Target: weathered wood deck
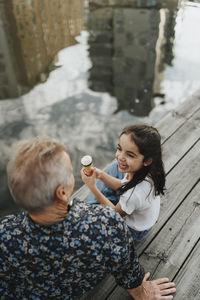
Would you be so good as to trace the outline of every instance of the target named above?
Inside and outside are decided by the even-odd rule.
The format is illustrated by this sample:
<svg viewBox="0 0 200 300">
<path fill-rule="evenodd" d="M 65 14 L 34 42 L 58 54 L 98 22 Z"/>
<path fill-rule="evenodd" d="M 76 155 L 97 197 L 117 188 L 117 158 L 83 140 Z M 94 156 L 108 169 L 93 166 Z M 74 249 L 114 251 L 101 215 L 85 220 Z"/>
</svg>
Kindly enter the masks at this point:
<svg viewBox="0 0 200 300">
<path fill-rule="evenodd" d="M 182 104 L 176 110 L 168 115 L 160 122 L 156 126 L 160 131 L 162 138 L 164 163 L 167 176 L 166 180 L 167 194 L 162 198 L 160 218 L 149 235 L 146 239 L 136 247 L 140 260 L 146 271 L 150 271 L 152 278 L 167 276 L 176 283 L 177 292 L 173 298 L 177 300 L 200 300 L 200 194 L 200 90 L 188 100 Z M 114 278 L 109 274 L 94 290 L 79 298 L 82 300 L 125 300 L 131 299 L 128 293 L 123 289 L 116 285 Z M 82 187 L 75 195 L 81 198 L 86 198 L 88 191 L 86 187 Z"/>
</svg>

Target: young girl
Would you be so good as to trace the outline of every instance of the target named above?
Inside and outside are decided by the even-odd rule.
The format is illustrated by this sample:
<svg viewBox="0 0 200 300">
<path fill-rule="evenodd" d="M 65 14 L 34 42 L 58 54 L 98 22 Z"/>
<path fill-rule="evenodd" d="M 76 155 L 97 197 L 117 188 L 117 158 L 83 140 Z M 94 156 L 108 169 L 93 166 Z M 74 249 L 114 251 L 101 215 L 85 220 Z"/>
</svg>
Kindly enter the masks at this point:
<svg viewBox="0 0 200 300">
<path fill-rule="evenodd" d="M 142 124 L 135 124 L 137 125 L 128 126 L 124 128 L 120 136 L 115 157 L 116 161 L 111 166 L 108 173 L 94 167 L 93 176 L 85 176 L 83 168 L 81 172 L 83 181 L 94 195 L 93 200 L 97 199 L 100 204 L 108 205 L 116 209 L 125 220 L 131 231 L 136 242 L 141 241 L 147 234 L 158 219 L 160 208 L 160 194 L 164 194 L 165 178 L 165 174 L 163 166 L 161 148 L 161 138 L 156 128 Z M 113 198 L 112 190 L 117 191 L 119 195 L 119 200 L 117 196 Z M 102 181 L 103 185 L 96 186 L 96 178 Z M 108 198 L 111 193 L 111 202 Z M 105 186 L 111 188 L 106 190 Z M 126 175 L 121 179 L 123 174 Z M 90 204 L 92 202 L 90 196 Z"/>
</svg>

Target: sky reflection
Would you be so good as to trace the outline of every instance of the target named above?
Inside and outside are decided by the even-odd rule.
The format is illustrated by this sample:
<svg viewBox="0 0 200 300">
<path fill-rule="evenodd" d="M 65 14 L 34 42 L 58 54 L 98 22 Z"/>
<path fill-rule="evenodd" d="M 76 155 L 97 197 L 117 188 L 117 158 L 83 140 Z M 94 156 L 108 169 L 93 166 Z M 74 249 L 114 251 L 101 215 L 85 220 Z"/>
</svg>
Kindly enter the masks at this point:
<svg viewBox="0 0 200 300">
<path fill-rule="evenodd" d="M 166 52 L 167 63 L 163 59 L 162 52 L 152 53 L 154 64 L 150 67 L 150 63 L 147 59 L 147 69 L 151 73 L 144 76 L 140 91 L 143 86 L 143 93 L 140 99 L 131 88 L 140 85 L 142 81 L 138 80 L 136 69 L 132 68 L 132 74 L 130 70 L 130 58 L 137 54 L 134 48 L 130 48 L 130 53 L 120 45 L 120 40 L 110 41 L 109 34 L 101 29 L 101 22 L 94 26 L 100 26 L 101 38 L 107 37 L 106 44 L 112 46 L 113 50 L 109 52 L 110 60 L 100 53 L 98 60 L 96 51 L 91 52 L 99 35 L 93 33 L 93 39 L 91 42 L 91 29 L 91 23 L 89 28 L 85 27 L 75 39 L 73 45 L 59 51 L 53 69 L 47 76 L 45 82 L 37 84 L 28 92 L 20 96 L 0 101 L 0 150 L 1 154 L 0 167 L 0 189 L 1 199 L 0 206 L 3 214 L 16 209 L 8 192 L 7 188 L 5 168 L 10 150 L 11 145 L 18 140 L 39 135 L 47 135 L 57 138 L 66 144 L 72 160 L 76 182 L 76 190 L 82 183 L 80 177 L 80 158 L 87 153 L 93 156 L 94 164 L 98 167 L 103 168 L 113 159 L 119 133 L 125 125 L 137 122 L 147 122 L 154 125 L 168 112 L 172 110 L 200 87 L 200 38 L 198 31 L 200 24 L 200 9 L 198 3 L 182 1 L 182 6 L 172 14 L 174 18 L 174 38 L 169 40 L 171 60 Z M 166 8 L 156 12 L 155 30 L 158 34 L 158 39 L 148 34 L 151 41 L 141 40 L 144 57 L 138 49 L 141 60 L 149 53 L 145 49 L 145 43 L 152 44 L 151 48 L 160 47 L 165 43 L 163 39 L 161 21 L 165 23 L 165 18 L 171 15 L 165 12 Z M 128 10 L 116 11 L 116 18 L 110 30 L 113 40 L 113 32 L 117 30 L 126 29 L 125 22 L 122 27 L 117 27 L 123 21 L 122 17 L 128 13 L 130 17 L 138 13 L 137 9 L 131 8 Z M 126 78 L 125 83 L 129 83 L 130 90 L 126 99 L 120 85 L 123 78 Z M 149 95 L 145 101 L 143 96 L 147 88 L 144 84 L 151 79 L 151 85 Z M 117 54 L 120 46 L 125 54 L 129 54 L 129 60 L 120 58 Z M 148 10 L 143 13 L 147 21 L 153 12 Z M 107 73 L 103 73 L 105 64 L 109 64 L 110 68 Z M 163 61 L 156 69 L 154 65 L 160 55 L 159 62 Z M 125 38 L 121 32 L 115 37 Z M 128 41 L 135 37 L 127 34 Z M 145 33 L 149 23 L 144 24 Z M 126 70 L 126 61 L 129 65 Z"/>
</svg>

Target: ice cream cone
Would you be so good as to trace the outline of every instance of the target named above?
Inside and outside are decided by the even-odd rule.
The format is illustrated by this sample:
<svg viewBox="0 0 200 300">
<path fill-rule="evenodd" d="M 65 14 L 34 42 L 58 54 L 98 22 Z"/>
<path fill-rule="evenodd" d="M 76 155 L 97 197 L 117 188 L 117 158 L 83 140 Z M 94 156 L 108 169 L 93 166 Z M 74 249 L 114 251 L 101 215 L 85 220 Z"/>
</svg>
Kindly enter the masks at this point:
<svg viewBox="0 0 200 300">
<path fill-rule="evenodd" d="M 81 163 L 84 169 L 85 174 L 88 176 L 92 175 L 92 157 L 89 155 L 87 155 L 83 157 L 82 156 Z"/>
</svg>

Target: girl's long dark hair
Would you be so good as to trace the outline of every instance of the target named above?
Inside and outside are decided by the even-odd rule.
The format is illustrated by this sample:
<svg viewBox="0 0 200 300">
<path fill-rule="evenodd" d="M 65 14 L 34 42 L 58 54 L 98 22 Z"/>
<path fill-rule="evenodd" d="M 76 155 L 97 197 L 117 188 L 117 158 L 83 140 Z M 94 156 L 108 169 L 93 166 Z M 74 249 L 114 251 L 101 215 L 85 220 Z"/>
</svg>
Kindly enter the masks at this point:
<svg viewBox="0 0 200 300">
<path fill-rule="evenodd" d="M 149 166 L 144 166 L 134 174 L 133 178 L 127 183 L 121 186 L 118 191 L 120 195 L 131 188 L 135 187 L 138 184 L 144 180 L 147 175 L 152 179 L 154 184 L 155 194 L 156 195 L 164 194 L 165 186 L 165 173 L 163 164 L 162 160 L 161 141 L 161 137 L 157 129 L 151 126 L 144 124 L 135 124 L 137 125 L 126 126 L 123 130 L 120 136 L 124 134 L 129 135 L 138 148 L 139 152 L 144 156 L 144 162 L 151 158 L 152 162 Z"/>
</svg>

